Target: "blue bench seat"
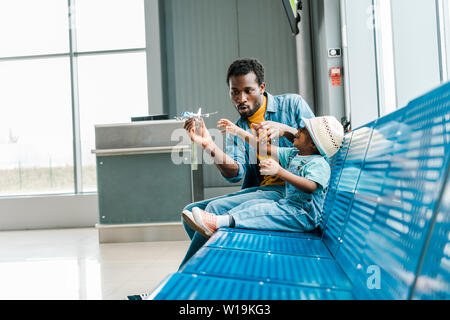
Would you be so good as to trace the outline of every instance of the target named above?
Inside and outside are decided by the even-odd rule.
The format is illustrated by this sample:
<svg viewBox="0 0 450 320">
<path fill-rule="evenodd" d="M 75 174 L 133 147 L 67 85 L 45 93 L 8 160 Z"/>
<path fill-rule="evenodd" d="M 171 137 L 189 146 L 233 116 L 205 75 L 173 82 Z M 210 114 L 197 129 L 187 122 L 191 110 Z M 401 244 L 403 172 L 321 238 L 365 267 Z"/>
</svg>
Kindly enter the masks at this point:
<svg viewBox="0 0 450 320">
<path fill-rule="evenodd" d="M 175 273 L 162 282 L 150 297 L 150 299 L 157 300 L 335 300 L 339 299 L 350 300 L 354 298 L 350 290 L 333 290 L 311 287 L 304 287 L 291 285 L 251 281 L 229 278 L 221 278 L 194 274 L 182 273 Z"/>
<path fill-rule="evenodd" d="M 308 234 L 226 228 L 219 229 L 199 251 L 177 272 L 170 275 L 151 295 L 150 299 L 224 299 L 229 300 L 256 299 L 450 299 L 450 180 L 449 176 L 450 150 L 450 82 L 412 101 L 405 107 L 346 134 L 342 148 L 330 161 L 332 171 L 319 230 Z"/>
<path fill-rule="evenodd" d="M 351 283 L 343 271 L 334 259 L 327 259 L 294 255 L 246 251 L 229 249 L 225 250 L 221 249 L 207 247 L 203 247 L 198 252 L 180 271 L 184 273 L 203 274 L 218 277 L 228 277 L 261 282 L 266 282 L 282 284 L 291 284 L 325 288 L 326 289 L 351 289 Z"/>
<path fill-rule="evenodd" d="M 236 229 L 233 231 L 226 231 L 221 229 L 213 235 L 212 239 L 205 245 L 209 247 L 227 249 L 244 250 L 268 253 L 297 255 L 331 259 L 332 257 L 328 249 L 320 239 L 312 238 L 299 238 L 292 235 L 285 236 L 281 235 L 263 234 L 257 234 L 239 231 L 243 229 Z"/>
</svg>

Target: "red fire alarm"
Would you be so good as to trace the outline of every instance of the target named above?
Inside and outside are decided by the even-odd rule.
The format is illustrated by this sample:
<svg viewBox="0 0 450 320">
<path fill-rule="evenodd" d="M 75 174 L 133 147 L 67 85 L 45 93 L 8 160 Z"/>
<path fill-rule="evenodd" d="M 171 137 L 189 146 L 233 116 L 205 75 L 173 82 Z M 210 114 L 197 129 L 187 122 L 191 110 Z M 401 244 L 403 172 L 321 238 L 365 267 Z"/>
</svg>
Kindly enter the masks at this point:
<svg viewBox="0 0 450 320">
<path fill-rule="evenodd" d="M 330 70 L 331 83 L 333 87 L 340 86 L 341 86 L 342 68 L 340 67 L 331 67 Z"/>
</svg>

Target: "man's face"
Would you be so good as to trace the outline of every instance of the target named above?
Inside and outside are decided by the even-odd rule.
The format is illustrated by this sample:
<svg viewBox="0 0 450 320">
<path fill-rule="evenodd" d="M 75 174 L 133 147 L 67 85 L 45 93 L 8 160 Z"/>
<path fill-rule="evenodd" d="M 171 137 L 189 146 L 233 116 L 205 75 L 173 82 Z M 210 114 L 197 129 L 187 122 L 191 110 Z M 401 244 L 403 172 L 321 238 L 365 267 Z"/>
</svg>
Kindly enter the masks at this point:
<svg viewBox="0 0 450 320">
<path fill-rule="evenodd" d="M 253 71 L 245 75 L 235 76 L 230 77 L 229 81 L 230 93 L 230 98 L 239 113 L 241 117 L 245 119 L 251 116 L 258 110 L 261 105 L 263 101 L 263 96 L 265 87 L 265 83 L 258 85 L 256 74 Z"/>
</svg>

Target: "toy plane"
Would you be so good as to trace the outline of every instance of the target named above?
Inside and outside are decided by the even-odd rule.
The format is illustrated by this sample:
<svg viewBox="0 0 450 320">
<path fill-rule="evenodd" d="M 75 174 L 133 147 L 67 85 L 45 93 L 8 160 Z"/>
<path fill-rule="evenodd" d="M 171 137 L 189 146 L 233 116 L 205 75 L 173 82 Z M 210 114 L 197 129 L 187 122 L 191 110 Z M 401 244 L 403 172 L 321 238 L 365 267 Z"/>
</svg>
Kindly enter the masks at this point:
<svg viewBox="0 0 450 320">
<path fill-rule="evenodd" d="M 211 115 L 219 113 L 217 112 L 202 114 L 201 112 L 201 108 L 199 108 L 197 112 L 198 113 L 188 112 L 186 111 L 181 114 L 181 116 L 176 116 L 175 119 L 179 121 L 184 121 L 192 119 L 208 118 Z"/>
</svg>

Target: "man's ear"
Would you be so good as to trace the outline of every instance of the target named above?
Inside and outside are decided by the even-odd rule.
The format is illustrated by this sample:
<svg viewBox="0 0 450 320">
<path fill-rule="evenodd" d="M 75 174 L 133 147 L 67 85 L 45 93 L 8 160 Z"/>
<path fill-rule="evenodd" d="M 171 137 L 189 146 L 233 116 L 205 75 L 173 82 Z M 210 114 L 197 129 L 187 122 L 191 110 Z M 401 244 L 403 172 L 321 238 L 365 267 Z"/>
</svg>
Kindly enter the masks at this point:
<svg viewBox="0 0 450 320">
<path fill-rule="evenodd" d="M 260 86 L 260 94 L 263 94 L 265 92 L 266 84 L 264 81 Z"/>
</svg>

